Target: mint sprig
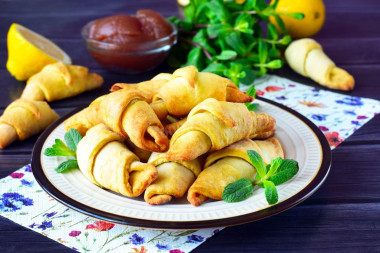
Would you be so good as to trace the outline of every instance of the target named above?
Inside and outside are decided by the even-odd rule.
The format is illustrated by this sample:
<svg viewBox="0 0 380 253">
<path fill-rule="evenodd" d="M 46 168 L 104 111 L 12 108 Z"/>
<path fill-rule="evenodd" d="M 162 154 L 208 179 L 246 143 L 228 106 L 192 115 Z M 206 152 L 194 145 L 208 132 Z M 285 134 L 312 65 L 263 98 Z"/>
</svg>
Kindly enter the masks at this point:
<svg viewBox="0 0 380 253">
<path fill-rule="evenodd" d="M 74 159 L 70 159 L 63 162 L 54 170 L 59 173 L 63 173 L 68 171 L 72 169 L 79 168 L 76 157 L 76 152 L 78 144 L 82 137 L 78 131 L 74 129 L 70 129 L 69 131 L 65 133 L 64 138 L 65 143 L 59 139 L 55 139 L 55 143 L 51 147 L 44 149 L 44 155 L 49 156 L 59 156 L 74 157 Z"/>
<path fill-rule="evenodd" d="M 76 159 L 69 159 L 69 160 L 62 162 L 56 169 L 55 167 L 55 171 L 59 173 L 63 173 L 68 171 L 72 169 L 76 169 L 79 168 L 78 163 Z"/>
<path fill-rule="evenodd" d="M 285 15 L 299 20 L 305 17 L 302 13 L 276 13 L 277 0 L 272 3 L 264 0 L 247 0 L 242 4 L 238 4 L 234 1 L 218 0 L 191 0 L 184 10 L 185 20 L 177 17 L 168 18 L 178 29 L 179 43 L 172 49 L 168 62 L 174 69 L 182 66 L 195 65 L 200 71 L 209 72 L 228 77 L 237 85 L 241 84 L 251 85 L 255 79 L 267 73 L 268 70 L 281 68 L 283 64 L 280 51 L 291 41 L 291 37 L 286 34 L 285 26 L 280 16 Z M 275 25 L 270 22 L 270 18 L 274 18 L 281 31 L 278 31 Z"/>
<path fill-rule="evenodd" d="M 81 134 L 76 130 L 74 129 L 70 129 L 64 136 L 64 138 L 65 142 L 70 149 L 74 151 L 78 150 L 77 149 L 77 146 L 79 142 L 82 138 Z"/>
<path fill-rule="evenodd" d="M 279 157 L 274 159 L 266 166 L 261 156 L 255 150 L 248 150 L 247 153 L 253 165 L 257 169 L 257 174 L 253 182 L 250 180 L 243 178 L 229 184 L 225 187 L 221 198 L 227 202 L 236 202 L 244 200 L 253 195 L 254 185 L 265 189 L 265 194 L 267 202 L 271 205 L 278 203 L 278 193 L 276 186 L 288 181 L 295 175 L 296 175 L 299 169 L 298 162 L 291 159 L 282 159 Z"/>
<path fill-rule="evenodd" d="M 244 200 L 253 195 L 254 188 L 252 183 L 249 179 L 241 178 L 233 183 L 226 186 L 223 192 L 222 197 L 225 201 L 230 202 L 238 202 Z"/>
</svg>

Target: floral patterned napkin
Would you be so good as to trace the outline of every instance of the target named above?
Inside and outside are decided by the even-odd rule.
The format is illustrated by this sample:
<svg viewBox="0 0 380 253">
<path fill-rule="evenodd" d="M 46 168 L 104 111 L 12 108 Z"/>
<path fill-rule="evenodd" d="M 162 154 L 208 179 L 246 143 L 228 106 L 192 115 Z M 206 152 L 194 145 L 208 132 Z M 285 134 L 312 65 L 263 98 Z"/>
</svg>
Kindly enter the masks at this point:
<svg viewBox="0 0 380 253">
<path fill-rule="evenodd" d="M 380 101 L 372 99 L 343 95 L 329 91 L 319 89 L 294 82 L 288 79 L 272 75 L 267 75 L 256 81 L 256 94 L 284 105 L 302 114 L 312 121 L 325 135 L 332 149 L 338 146 L 344 140 L 354 133 L 358 129 L 380 112 Z"/>
<path fill-rule="evenodd" d="M 181 253 L 189 252 L 215 234 L 221 229 L 184 230 L 178 231 L 152 230 L 113 224 L 92 218 L 69 209 L 46 194 L 34 179 L 30 165 L 27 165 L 0 181 L 0 214 L 5 217 L 23 226 L 33 230 L 79 252 L 119 252 L 144 253 L 148 252 Z M 376 100 L 343 95 L 306 86 L 280 77 L 267 75 L 256 82 L 257 94 L 285 105 L 301 113 L 311 120 L 322 130 L 329 141 L 331 148 L 335 147 L 373 117 L 380 112 L 380 102 Z"/>
</svg>

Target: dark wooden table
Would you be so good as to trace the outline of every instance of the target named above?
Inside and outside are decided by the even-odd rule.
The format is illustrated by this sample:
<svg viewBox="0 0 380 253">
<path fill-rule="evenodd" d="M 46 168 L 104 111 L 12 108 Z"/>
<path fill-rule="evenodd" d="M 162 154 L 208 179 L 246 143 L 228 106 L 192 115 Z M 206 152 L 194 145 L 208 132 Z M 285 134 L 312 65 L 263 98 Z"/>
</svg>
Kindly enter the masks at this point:
<svg viewBox="0 0 380 253">
<path fill-rule="evenodd" d="M 222 231 L 197 248 L 192 252 L 292 252 L 380 252 L 380 176 L 376 173 L 380 173 L 380 116 L 376 116 L 333 151 L 333 162 L 329 176 L 320 189 L 311 197 L 296 207 L 270 218 L 248 224 L 227 228 Z M 157 73 L 163 71 L 171 71 L 165 65 L 149 73 L 135 76 L 113 74 L 101 68 L 89 55 L 80 36 L 80 28 L 88 21 L 104 16 L 120 13 L 134 13 L 137 9 L 148 8 L 158 11 L 166 17 L 179 14 L 175 0 L 116 1 L 74 0 L 59 1 L 37 0 L 30 1 L 10 0 L 0 0 L 0 114 L 10 102 L 18 97 L 24 87 L 24 83 L 16 81 L 5 68 L 7 57 L 6 35 L 11 23 L 17 22 L 49 38 L 58 44 L 71 56 L 73 63 L 86 66 L 105 77 L 105 84 L 102 89 L 84 94 L 77 97 L 51 103 L 52 106 L 61 116 L 80 105 L 87 104 L 101 94 L 105 93 L 114 82 L 136 82 L 149 79 Z M 352 73 L 356 80 L 355 90 L 345 94 L 380 99 L 380 2 L 376 0 L 325 0 L 327 14 L 325 26 L 316 38 L 323 46 L 328 55 L 340 66 Z M 22 227 L 0 216 L 0 252 L 72 252 L 70 249 L 37 233 Z M 30 162 L 33 145 L 38 137 L 34 137 L 24 142 L 13 144 L 0 152 L 0 178 L 5 177 L 20 167 Z M 276 74 L 317 87 L 315 83 L 297 75 L 286 67 Z"/>
</svg>

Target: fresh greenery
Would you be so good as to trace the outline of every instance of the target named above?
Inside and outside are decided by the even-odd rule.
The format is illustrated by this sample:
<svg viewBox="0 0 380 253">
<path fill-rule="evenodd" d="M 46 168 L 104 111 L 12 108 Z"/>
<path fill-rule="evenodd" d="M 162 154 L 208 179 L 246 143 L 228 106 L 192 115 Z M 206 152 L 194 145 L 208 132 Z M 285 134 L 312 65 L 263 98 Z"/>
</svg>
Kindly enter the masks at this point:
<svg viewBox="0 0 380 253">
<path fill-rule="evenodd" d="M 210 72 L 228 77 L 237 85 L 241 84 L 251 85 L 255 78 L 259 77 L 266 73 L 268 69 L 280 69 L 284 61 L 280 60 L 281 53 L 280 49 L 288 44 L 291 40 L 290 36 L 285 35 L 285 26 L 279 15 L 275 10 L 278 0 L 269 5 L 263 0 L 248 0 L 240 5 L 233 0 L 190 0 L 190 4 L 184 8 L 185 20 L 174 17 L 168 19 L 178 27 L 179 33 L 179 43 L 173 50 L 168 62 L 174 67 L 193 65 L 205 72 Z M 282 14 L 301 20 L 305 16 L 301 13 L 286 14 Z M 273 17 L 280 29 L 279 33 L 275 26 L 269 22 L 269 17 Z"/>
<path fill-rule="evenodd" d="M 82 137 L 78 131 L 74 129 L 70 129 L 69 131 L 65 133 L 64 138 L 65 142 L 59 139 L 55 139 L 55 144 L 52 145 L 52 147 L 46 148 L 43 155 L 50 156 L 61 156 L 72 157 L 75 159 L 70 159 L 63 162 L 54 170 L 59 173 L 63 173 L 68 171 L 72 169 L 79 168 L 76 158 L 76 154 L 77 146 Z"/>
<path fill-rule="evenodd" d="M 63 173 L 68 171 L 72 169 L 76 169 L 79 168 L 78 164 L 76 159 L 70 159 L 61 163 L 55 170 L 55 171 L 59 173 Z"/>
<path fill-rule="evenodd" d="M 240 179 L 227 185 L 223 191 L 222 198 L 227 202 L 236 202 L 244 200 L 253 195 L 254 185 L 257 185 L 265 189 L 265 194 L 268 204 L 274 204 L 278 202 L 278 193 L 276 187 L 278 185 L 288 181 L 295 175 L 296 175 L 299 169 L 298 162 L 291 159 L 274 158 L 266 167 L 261 156 L 255 150 L 250 150 L 247 152 L 252 164 L 257 169 L 257 175 L 254 181 L 246 179 Z"/>
<path fill-rule="evenodd" d="M 230 202 L 238 202 L 244 200 L 253 195 L 253 190 L 254 188 L 252 183 L 249 179 L 242 178 L 232 183 L 227 185 L 224 190 L 222 194 L 222 197 L 225 201 Z"/>
</svg>

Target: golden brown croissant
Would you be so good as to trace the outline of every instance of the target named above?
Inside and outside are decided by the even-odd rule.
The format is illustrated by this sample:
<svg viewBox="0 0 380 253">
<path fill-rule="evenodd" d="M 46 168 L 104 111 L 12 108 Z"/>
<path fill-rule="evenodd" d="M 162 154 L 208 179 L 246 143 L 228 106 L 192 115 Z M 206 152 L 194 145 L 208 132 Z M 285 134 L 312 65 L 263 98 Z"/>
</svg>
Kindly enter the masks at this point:
<svg viewBox="0 0 380 253">
<path fill-rule="evenodd" d="M 126 144 L 129 149 L 138 157 L 139 157 L 140 161 L 145 162 L 145 163 L 148 162 L 150 155 L 151 157 L 152 152 L 147 150 L 142 149 L 138 147 L 128 138 L 127 140 L 126 138 Z"/>
<path fill-rule="evenodd" d="M 284 158 L 284 154 L 281 145 L 277 139 L 272 137 L 266 140 L 260 141 L 253 141 L 249 139 L 243 139 L 221 150 L 212 153 L 207 157 L 204 169 L 189 189 L 187 197 L 188 201 L 193 205 L 197 206 L 201 204 L 209 198 L 218 200 L 222 200 L 222 194 L 225 187 L 230 183 L 242 178 L 254 180 L 257 172 L 255 168 L 252 164 L 247 154 L 247 150 L 254 150 L 262 156 L 265 164 L 269 164 L 272 159 L 279 157 Z"/>
<path fill-rule="evenodd" d="M 205 100 L 195 107 L 189 114 L 186 121 L 174 134 L 170 142 L 170 147 L 167 154 L 167 158 L 174 161 L 183 160 L 187 161 L 192 160 L 207 152 L 221 149 L 235 142 L 248 137 L 261 138 L 274 133 L 275 120 L 270 116 L 264 113 L 258 114 L 248 110 L 245 104 L 220 101 L 210 98 Z"/>
<path fill-rule="evenodd" d="M 157 79 L 153 78 L 152 80 L 147 81 L 134 84 L 121 83 L 117 83 L 112 86 L 110 90 L 112 92 L 122 89 L 128 89 L 142 92 L 146 98 L 146 103 L 151 103 L 154 95 L 156 92 L 168 82 L 166 79 Z"/>
<path fill-rule="evenodd" d="M 169 140 L 165 134 L 164 128 L 154 112 L 147 102 L 145 102 L 146 98 L 141 92 L 133 90 L 121 89 L 105 96 L 100 103 L 99 112 L 103 122 L 105 124 L 115 132 L 125 137 L 129 137 L 132 142 L 138 147 L 148 151 L 163 152 L 167 150 L 169 145 Z"/>
<path fill-rule="evenodd" d="M 292 42 L 285 51 L 285 56 L 288 63 L 291 68 L 298 73 L 304 76 L 309 77 L 316 82 L 322 85 L 333 89 L 350 90 L 354 88 L 354 78 L 349 73 L 342 69 L 337 67 L 333 61 L 323 52 L 321 45 L 314 40 L 309 38 L 304 39 L 300 39 Z"/>
<path fill-rule="evenodd" d="M 0 148 L 4 148 L 16 140 L 23 140 L 46 129 L 49 125 L 59 118 L 59 117 L 50 107 L 46 102 L 42 101 L 31 101 L 24 99 L 18 99 L 11 103 L 5 110 L 3 114 L 0 118 Z"/>
<path fill-rule="evenodd" d="M 96 99 L 87 107 L 75 114 L 70 117 L 64 121 L 64 125 L 66 133 L 70 129 L 72 128 L 76 130 L 83 136 L 85 135 L 88 130 L 89 129 L 94 126 L 100 123 L 102 123 L 102 118 L 101 118 L 99 113 L 98 112 L 100 103 L 104 96 L 101 96 Z"/>
<path fill-rule="evenodd" d="M 201 166 L 200 162 L 198 158 L 194 160 L 190 161 L 182 161 L 174 162 L 170 161 L 165 157 L 165 153 L 152 153 L 151 157 L 149 158 L 148 162 L 156 166 L 158 172 L 158 176 L 156 180 L 145 190 L 144 198 L 147 203 L 154 205 L 162 204 L 171 201 L 173 197 L 177 198 L 181 198 L 186 192 L 190 186 L 194 181 L 201 171 Z"/>
<path fill-rule="evenodd" d="M 84 175 L 93 183 L 99 186 L 119 193 L 129 197 L 138 197 L 146 188 L 152 182 L 157 178 L 157 171 L 154 165 L 140 162 L 138 157 L 129 150 L 123 142 L 124 138 L 111 131 L 103 124 L 99 124 L 88 130 L 86 135 L 79 143 L 77 149 L 77 158 L 79 167 Z"/>
<path fill-rule="evenodd" d="M 251 102 L 253 98 L 245 94 L 238 89 L 237 86 L 228 79 L 211 73 L 198 72 L 197 68 L 193 66 L 189 66 L 175 70 L 171 76 L 169 81 L 154 95 L 151 105 L 154 110 L 160 119 L 165 118 L 167 114 L 177 117 L 181 117 L 187 115 L 191 109 L 204 100 L 208 98 L 214 98 L 220 101 L 241 102 Z M 158 76 L 155 78 L 168 78 L 167 73 L 163 76 Z"/>
<path fill-rule="evenodd" d="M 34 75 L 29 79 L 21 97 L 26 99 L 42 101 L 45 100 L 49 102 L 75 96 L 88 90 L 92 90 L 100 87 L 103 83 L 103 79 L 100 75 L 93 73 L 88 73 L 88 69 L 85 67 L 73 65 L 69 65 L 59 61 L 58 63 L 50 64 L 46 66 L 38 73 Z"/>
</svg>

